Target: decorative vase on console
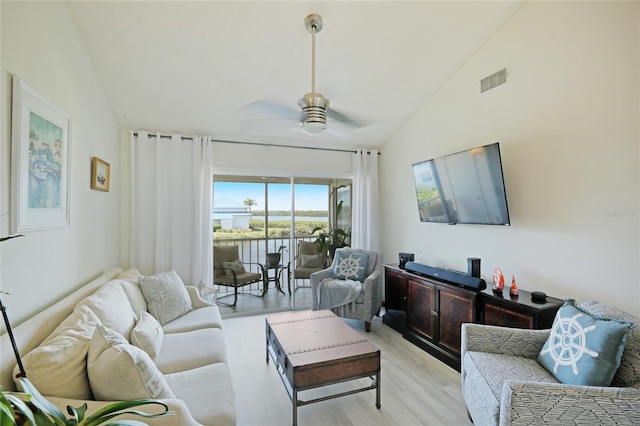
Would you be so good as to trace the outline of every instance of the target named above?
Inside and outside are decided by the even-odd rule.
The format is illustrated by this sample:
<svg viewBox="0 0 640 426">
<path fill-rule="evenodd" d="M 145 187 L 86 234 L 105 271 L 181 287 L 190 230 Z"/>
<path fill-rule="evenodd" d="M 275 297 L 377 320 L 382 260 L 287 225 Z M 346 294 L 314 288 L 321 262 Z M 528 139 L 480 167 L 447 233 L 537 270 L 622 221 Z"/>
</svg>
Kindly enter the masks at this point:
<svg viewBox="0 0 640 426">
<path fill-rule="evenodd" d="M 498 294 L 501 294 L 504 288 L 504 276 L 500 268 L 496 268 L 494 272 L 492 277 L 494 285 L 493 287 L 493 291 Z"/>
<path fill-rule="evenodd" d="M 517 298 L 519 294 L 519 290 L 517 286 L 516 280 L 514 275 L 512 275 L 512 282 L 510 290 L 510 294 L 513 298 Z"/>
</svg>

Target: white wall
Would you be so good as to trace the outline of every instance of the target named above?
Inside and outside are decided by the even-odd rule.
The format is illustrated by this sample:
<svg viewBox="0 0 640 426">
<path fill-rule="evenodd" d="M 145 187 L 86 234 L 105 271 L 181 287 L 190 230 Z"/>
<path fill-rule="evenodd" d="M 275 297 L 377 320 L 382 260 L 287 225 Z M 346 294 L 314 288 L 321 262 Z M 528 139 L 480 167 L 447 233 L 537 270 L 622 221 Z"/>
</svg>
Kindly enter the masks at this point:
<svg viewBox="0 0 640 426">
<path fill-rule="evenodd" d="M 521 289 L 544 291 L 559 298 L 596 299 L 640 315 L 639 152 L 639 53 L 639 2 L 530 2 L 524 5 L 381 150 L 380 179 L 385 259 L 396 259 L 398 251 L 423 252 L 428 264 L 466 271 L 466 257 L 482 258 L 482 274 L 490 281 L 494 267 L 501 267 L 509 281 L 514 273 Z M 411 163 L 498 141 L 500 142 L 512 227 L 419 223 Z M 479 79 L 507 65 L 511 71 L 509 84 L 480 95 Z"/>
<path fill-rule="evenodd" d="M 90 279 L 99 272 L 119 265 L 119 133 L 117 123 L 73 21 L 64 2 L 19 2 L 1 1 L 1 13 L 1 146 L 0 155 L 1 235 L 11 234 L 10 223 L 11 77 L 15 73 L 71 116 L 70 168 L 71 214 L 71 226 L 67 228 L 29 233 L 23 238 L 7 241 L 2 244 L 2 261 L 1 278 L 2 290 L 12 295 L 1 295 L 12 322 L 17 323 L 52 303 Z M 91 159 L 95 155 L 111 164 L 111 191 L 107 193 L 90 189 Z"/>
</svg>

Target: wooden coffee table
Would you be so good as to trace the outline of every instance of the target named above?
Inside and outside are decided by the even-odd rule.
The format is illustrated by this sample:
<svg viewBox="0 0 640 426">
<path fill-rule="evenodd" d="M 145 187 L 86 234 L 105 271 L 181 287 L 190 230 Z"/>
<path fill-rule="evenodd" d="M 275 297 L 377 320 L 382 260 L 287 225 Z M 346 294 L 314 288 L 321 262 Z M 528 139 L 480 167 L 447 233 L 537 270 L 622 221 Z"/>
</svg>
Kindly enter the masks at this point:
<svg viewBox="0 0 640 426">
<path fill-rule="evenodd" d="M 292 402 L 293 410 L 293 425 L 297 426 L 297 407 L 369 390 L 376 389 L 376 407 L 380 409 L 380 350 L 330 311 L 297 311 L 270 315 L 266 319 L 266 360 L 268 364 L 270 354 Z M 305 401 L 298 399 L 298 392 L 315 388 L 366 377 L 371 378 L 372 383 L 368 386 Z"/>
</svg>

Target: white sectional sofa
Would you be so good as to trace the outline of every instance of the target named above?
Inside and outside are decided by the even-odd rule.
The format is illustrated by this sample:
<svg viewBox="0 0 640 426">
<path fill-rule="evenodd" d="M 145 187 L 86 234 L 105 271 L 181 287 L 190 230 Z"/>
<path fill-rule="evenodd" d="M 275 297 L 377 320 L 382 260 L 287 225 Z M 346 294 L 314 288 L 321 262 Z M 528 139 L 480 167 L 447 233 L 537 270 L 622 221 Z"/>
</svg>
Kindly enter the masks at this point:
<svg viewBox="0 0 640 426">
<path fill-rule="evenodd" d="M 165 402 L 176 415 L 144 419 L 149 425 L 236 425 L 236 412 L 232 381 L 228 365 L 220 313 L 217 306 L 202 299 L 197 288 L 182 285 L 177 298 L 183 302 L 183 306 L 167 308 L 162 299 L 173 299 L 175 295 L 168 293 L 153 280 L 157 276 L 140 278 L 140 273 L 134 269 L 126 271 L 116 268 L 101 275 L 63 299 L 12 329 L 28 378 L 45 397 L 65 411 L 67 405 L 78 407 L 87 401 L 89 413 L 116 400 L 154 398 Z M 14 376 L 17 371 L 17 365 L 7 333 L 0 336 L 0 383 L 5 390 L 15 390 Z M 7 307 L 10 316 L 11 297 L 2 297 Z M 142 407 L 142 411 L 159 412 L 159 407 Z M 135 416 L 122 418 L 143 420 Z M 161 325 L 168 317 L 172 319 Z"/>
</svg>

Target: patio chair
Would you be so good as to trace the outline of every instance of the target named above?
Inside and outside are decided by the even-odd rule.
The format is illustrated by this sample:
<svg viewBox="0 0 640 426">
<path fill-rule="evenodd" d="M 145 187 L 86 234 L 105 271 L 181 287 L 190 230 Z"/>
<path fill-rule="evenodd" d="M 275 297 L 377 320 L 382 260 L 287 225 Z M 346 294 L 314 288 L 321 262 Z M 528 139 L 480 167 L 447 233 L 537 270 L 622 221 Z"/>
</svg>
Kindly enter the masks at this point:
<svg viewBox="0 0 640 426">
<path fill-rule="evenodd" d="M 296 285 L 296 280 L 309 280 L 311 274 L 318 271 L 326 268 L 328 259 L 327 253 L 319 253 L 318 246 L 315 242 L 305 241 L 299 241 L 298 243 L 295 261 L 293 270 L 289 267 L 289 281 L 287 282 L 291 283 L 291 274 L 293 271 L 294 292 L 300 288 L 310 288 L 312 285 Z M 289 293 L 291 294 L 291 289 L 289 283 Z"/>
<path fill-rule="evenodd" d="M 262 282 L 263 288 L 261 296 L 263 296 L 268 288 L 268 279 L 267 272 L 263 264 L 257 263 L 243 263 L 239 257 L 239 247 L 236 245 L 228 246 L 214 246 L 213 259 L 214 263 L 213 282 L 215 285 L 233 287 L 235 292 L 233 293 L 234 299 L 233 304 L 228 304 L 219 302 L 220 296 L 218 298 L 218 303 L 225 304 L 231 306 L 236 306 L 238 295 L 238 289 L 251 284 Z M 251 270 L 246 270 L 248 266 Z M 221 296 L 226 297 L 231 295 Z"/>
</svg>

